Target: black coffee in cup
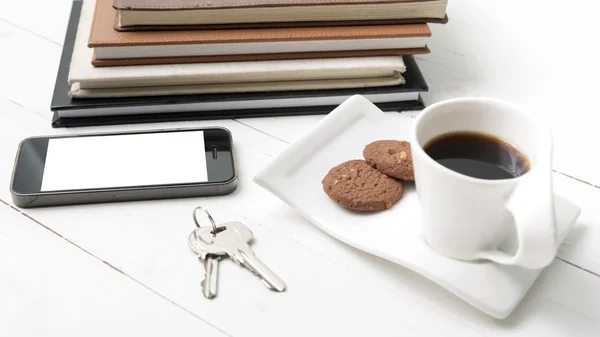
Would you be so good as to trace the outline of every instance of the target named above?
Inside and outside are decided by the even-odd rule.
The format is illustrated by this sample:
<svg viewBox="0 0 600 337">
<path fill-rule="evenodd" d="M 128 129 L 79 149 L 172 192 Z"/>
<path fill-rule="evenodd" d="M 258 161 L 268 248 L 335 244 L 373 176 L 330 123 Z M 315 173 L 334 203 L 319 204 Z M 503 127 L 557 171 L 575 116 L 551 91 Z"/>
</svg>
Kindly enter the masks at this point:
<svg viewBox="0 0 600 337">
<path fill-rule="evenodd" d="M 518 177 L 530 170 L 530 163 L 527 157 L 512 145 L 496 137 L 482 133 L 470 132 L 455 132 L 441 135 L 428 142 L 424 147 L 425 152 L 438 163 L 456 172 L 475 178 L 495 180 L 500 179 L 508 179 Z"/>
</svg>

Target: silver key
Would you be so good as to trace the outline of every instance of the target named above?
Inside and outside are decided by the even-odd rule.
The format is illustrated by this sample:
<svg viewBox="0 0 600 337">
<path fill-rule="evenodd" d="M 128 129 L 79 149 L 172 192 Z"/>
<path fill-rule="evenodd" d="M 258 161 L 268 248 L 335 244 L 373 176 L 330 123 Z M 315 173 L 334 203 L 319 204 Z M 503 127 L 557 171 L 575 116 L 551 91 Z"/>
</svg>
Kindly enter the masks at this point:
<svg viewBox="0 0 600 337">
<path fill-rule="evenodd" d="M 204 262 L 205 275 L 204 279 L 201 283 L 203 290 L 203 294 L 206 298 L 211 299 L 215 297 L 217 293 L 218 270 L 221 257 L 217 256 L 210 255 L 205 257 Z"/>
<path fill-rule="evenodd" d="M 201 283 L 203 291 L 203 295 L 207 298 L 210 299 L 214 298 L 217 294 L 218 275 L 219 263 L 222 257 L 218 255 L 211 254 L 207 254 L 199 247 L 197 243 L 199 239 L 197 235 L 198 228 L 195 231 L 191 233 L 188 239 L 188 243 L 193 252 L 197 254 L 200 261 L 203 262 L 205 272 L 203 281 Z M 210 231 L 212 227 L 201 227 Z"/>
<path fill-rule="evenodd" d="M 239 264 L 246 267 L 261 277 L 264 284 L 270 289 L 281 292 L 285 290 L 286 286 L 284 282 L 259 259 L 255 255 L 248 244 L 252 240 L 253 236 L 252 232 L 246 226 L 239 222 L 228 222 L 220 226 L 220 230 L 213 234 L 211 228 L 203 227 L 195 230 L 199 239 L 196 242 L 201 251 L 207 254 L 222 255 L 227 255 Z"/>
</svg>

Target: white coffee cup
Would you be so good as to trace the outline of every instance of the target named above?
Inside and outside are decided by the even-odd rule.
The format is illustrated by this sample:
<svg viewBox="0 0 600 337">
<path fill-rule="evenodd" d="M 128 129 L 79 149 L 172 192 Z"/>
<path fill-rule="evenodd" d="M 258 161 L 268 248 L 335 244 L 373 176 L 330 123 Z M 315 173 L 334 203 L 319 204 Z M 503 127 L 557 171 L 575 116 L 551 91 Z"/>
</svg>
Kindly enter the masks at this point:
<svg viewBox="0 0 600 337">
<path fill-rule="evenodd" d="M 424 239 L 430 247 L 439 253 L 452 258 L 464 260 L 489 260 L 500 264 L 515 265 L 532 269 L 543 268 L 553 261 L 557 249 L 551 166 L 552 154 L 552 135 L 537 118 L 508 103 L 486 98 L 459 98 L 433 104 L 422 111 L 415 120 L 411 137 L 411 149 L 415 174 L 415 183 L 422 210 Z M 514 146 L 528 158 L 531 166 L 528 172 L 516 178 L 496 180 L 487 180 L 470 177 L 447 168 L 430 157 L 423 148 L 429 141 L 443 134 L 462 131 L 483 133 L 497 137 Z M 513 254 L 498 249 L 506 240 L 519 241 L 516 250 Z M 516 238 L 509 235 L 516 232 Z"/>
</svg>

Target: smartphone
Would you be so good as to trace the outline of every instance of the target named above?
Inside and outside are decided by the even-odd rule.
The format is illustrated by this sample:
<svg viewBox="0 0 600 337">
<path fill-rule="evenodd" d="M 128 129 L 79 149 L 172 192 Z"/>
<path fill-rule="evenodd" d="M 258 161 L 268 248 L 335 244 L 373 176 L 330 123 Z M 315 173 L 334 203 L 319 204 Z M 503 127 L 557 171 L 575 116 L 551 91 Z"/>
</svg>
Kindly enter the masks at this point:
<svg viewBox="0 0 600 337">
<path fill-rule="evenodd" d="M 47 206 L 204 196 L 223 195 L 233 192 L 237 186 L 237 176 L 231 132 L 224 128 L 209 128 L 179 129 L 168 130 L 32 137 L 24 140 L 19 144 L 10 185 L 14 205 L 24 208 Z"/>
</svg>

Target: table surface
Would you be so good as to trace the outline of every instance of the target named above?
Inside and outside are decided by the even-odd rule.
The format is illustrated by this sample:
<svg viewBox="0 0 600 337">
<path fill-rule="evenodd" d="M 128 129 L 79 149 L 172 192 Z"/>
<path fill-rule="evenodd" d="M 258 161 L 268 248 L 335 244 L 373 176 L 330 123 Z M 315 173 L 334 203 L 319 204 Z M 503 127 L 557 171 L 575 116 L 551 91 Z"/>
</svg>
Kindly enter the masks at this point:
<svg viewBox="0 0 600 337">
<path fill-rule="evenodd" d="M 251 182 L 254 175 L 287 146 L 315 125 L 323 116 L 250 119 L 63 129 L 51 129 L 49 107 L 71 3 L 67 0 L 0 1 L 0 186 L 0 264 L 0 336 L 351 336 L 414 336 L 429 333 L 438 336 L 600 336 L 600 175 L 597 82 L 600 77 L 597 14 L 600 8 L 595 1 L 500 1 L 450 0 L 448 25 L 432 25 L 431 54 L 416 58 L 431 88 L 424 96 L 426 104 L 460 96 L 488 96 L 512 101 L 541 116 L 554 132 L 555 191 L 581 207 L 582 214 L 552 264 L 546 269 L 511 316 L 501 321 L 490 318 L 421 276 L 347 246 L 326 235 L 272 195 Z M 240 188 L 230 196 L 21 210 L 13 206 L 8 187 L 17 145 L 22 139 L 35 135 L 200 126 L 226 126 L 234 134 L 240 177 Z M 206 206 L 217 220 L 241 220 L 255 232 L 254 250 L 289 284 L 287 293 L 267 291 L 255 276 L 227 260 L 221 266 L 218 297 L 211 302 L 202 297 L 200 283 L 204 271 L 185 244 L 192 227 L 191 210 L 198 205 Z M 399 126 L 409 128 L 416 113 L 390 113 Z"/>
</svg>

